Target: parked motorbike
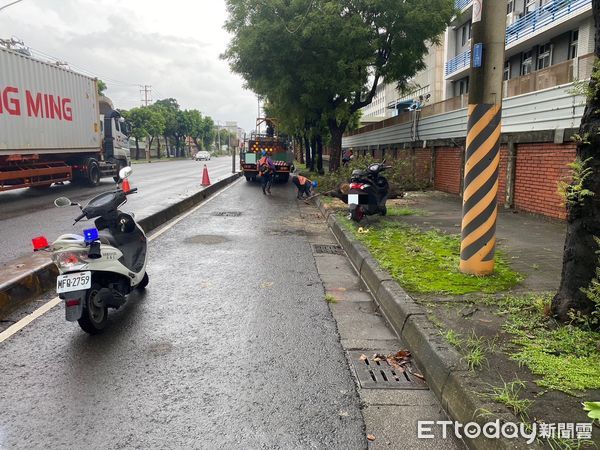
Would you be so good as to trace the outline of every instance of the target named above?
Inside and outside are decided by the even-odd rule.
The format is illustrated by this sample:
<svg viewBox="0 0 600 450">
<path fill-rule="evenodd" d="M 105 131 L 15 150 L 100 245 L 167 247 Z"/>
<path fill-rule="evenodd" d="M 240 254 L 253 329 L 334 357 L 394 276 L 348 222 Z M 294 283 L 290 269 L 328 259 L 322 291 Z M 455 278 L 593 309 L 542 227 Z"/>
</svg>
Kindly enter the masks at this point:
<svg viewBox="0 0 600 450">
<path fill-rule="evenodd" d="M 384 216 L 387 214 L 387 209 L 386 204 L 389 192 L 389 185 L 388 181 L 381 173 L 387 169 L 391 168 L 391 166 L 385 165 L 385 160 L 381 163 L 372 164 L 365 170 L 354 170 L 351 176 L 347 198 L 349 212 L 348 217 L 354 221 L 359 222 L 363 219 L 365 215 L 373 215 L 378 214 Z"/>
<path fill-rule="evenodd" d="M 148 285 L 149 279 L 146 269 L 147 257 L 147 239 L 143 230 L 136 222 L 133 214 L 125 214 L 118 209 L 127 202 L 127 196 L 136 193 L 138 188 L 130 189 L 127 179 L 133 170 L 129 166 L 120 170 L 116 190 L 103 193 L 93 198 L 83 207 L 65 197 L 57 198 L 54 203 L 58 207 L 78 206 L 82 212 L 75 220 L 74 225 L 83 219 L 95 219 L 95 227 L 83 230 L 83 236 L 76 234 L 63 234 L 50 245 L 43 236 L 33 239 L 34 250 L 46 250 L 52 252 L 52 259 L 59 271 L 57 279 L 57 292 L 60 298 L 64 300 L 67 321 L 77 321 L 84 331 L 91 334 L 98 334 L 105 328 L 108 316 L 108 308 L 118 309 L 126 303 L 126 297 L 135 289 L 143 289 Z"/>
</svg>

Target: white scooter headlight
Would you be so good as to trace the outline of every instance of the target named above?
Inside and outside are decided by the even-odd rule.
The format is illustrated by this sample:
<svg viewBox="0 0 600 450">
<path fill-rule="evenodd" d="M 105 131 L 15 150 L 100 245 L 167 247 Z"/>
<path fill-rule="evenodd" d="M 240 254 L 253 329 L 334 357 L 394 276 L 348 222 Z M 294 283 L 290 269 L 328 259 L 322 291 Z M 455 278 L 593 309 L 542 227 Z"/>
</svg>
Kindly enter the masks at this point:
<svg viewBox="0 0 600 450">
<path fill-rule="evenodd" d="M 88 257 L 88 253 L 87 249 L 79 251 L 71 250 L 60 252 L 55 253 L 51 256 L 53 261 L 61 270 L 70 270 L 68 271 L 79 270 L 85 268 L 90 261 Z"/>
</svg>

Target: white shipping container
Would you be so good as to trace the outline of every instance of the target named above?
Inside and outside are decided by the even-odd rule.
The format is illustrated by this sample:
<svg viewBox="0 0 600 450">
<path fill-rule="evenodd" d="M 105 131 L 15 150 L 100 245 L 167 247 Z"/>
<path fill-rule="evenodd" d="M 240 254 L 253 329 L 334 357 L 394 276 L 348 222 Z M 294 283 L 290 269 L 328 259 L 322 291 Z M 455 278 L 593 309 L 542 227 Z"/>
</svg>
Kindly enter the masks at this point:
<svg viewBox="0 0 600 450">
<path fill-rule="evenodd" d="M 0 155 L 98 152 L 101 146 L 100 121 L 96 84 L 96 80 L 66 69 L 17 53 L 0 48 Z"/>
</svg>

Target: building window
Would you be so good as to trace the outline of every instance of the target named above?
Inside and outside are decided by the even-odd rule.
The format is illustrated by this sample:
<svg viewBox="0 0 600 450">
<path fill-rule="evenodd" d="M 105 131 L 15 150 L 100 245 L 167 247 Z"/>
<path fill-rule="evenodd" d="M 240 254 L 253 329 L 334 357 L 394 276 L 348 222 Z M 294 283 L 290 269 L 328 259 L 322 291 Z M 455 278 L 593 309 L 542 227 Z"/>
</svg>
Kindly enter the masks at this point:
<svg viewBox="0 0 600 450">
<path fill-rule="evenodd" d="M 514 0 L 508 0 L 507 5 L 507 15 L 512 13 L 514 10 Z"/>
<path fill-rule="evenodd" d="M 466 23 L 461 29 L 461 43 L 463 47 L 467 44 L 468 40 L 471 38 L 472 26 L 471 22 Z"/>
<path fill-rule="evenodd" d="M 459 95 L 468 94 L 469 88 L 469 78 L 467 77 L 465 78 L 460 80 L 458 83 L 459 84 L 458 89 Z"/>
<path fill-rule="evenodd" d="M 577 57 L 578 55 L 578 38 L 579 30 L 575 30 L 571 31 L 569 50 L 569 54 L 568 58 L 573 59 Z"/>
<path fill-rule="evenodd" d="M 549 43 L 542 45 L 539 48 L 537 63 L 537 71 L 548 67 L 552 64 L 552 45 Z"/>
<path fill-rule="evenodd" d="M 504 72 L 503 77 L 504 81 L 506 81 L 510 80 L 511 72 L 511 66 L 510 61 L 506 61 L 504 67 Z"/>
<path fill-rule="evenodd" d="M 532 71 L 532 62 L 533 64 L 532 56 L 533 52 L 531 51 L 527 51 L 529 52 L 523 52 L 522 56 L 521 71 L 521 75 L 527 75 L 531 73 Z"/>
<path fill-rule="evenodd" d="M 531 12 L 535 10 L 537 6 L 538 0 L 526 0 L 525 7 L 525 12 L 526 14 Z"/>
</svg>

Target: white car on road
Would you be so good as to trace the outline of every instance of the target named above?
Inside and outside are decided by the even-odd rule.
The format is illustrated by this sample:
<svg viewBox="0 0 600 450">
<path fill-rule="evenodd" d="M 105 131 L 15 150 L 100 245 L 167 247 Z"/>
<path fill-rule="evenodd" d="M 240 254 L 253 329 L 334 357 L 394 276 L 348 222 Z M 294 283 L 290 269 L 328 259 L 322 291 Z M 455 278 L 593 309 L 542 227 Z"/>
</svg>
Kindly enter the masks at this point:
<svg viewBox="0 0 600 450">
<path fill-rule="evenodd" d="M 211 158 L 211 156 L 209 152 L 207 151 L 200 151 L 198 152 L 197 152 L 194 158 L 197 161 L 204 161 L 202 160 L 209 161 Z"/>
</svg>

